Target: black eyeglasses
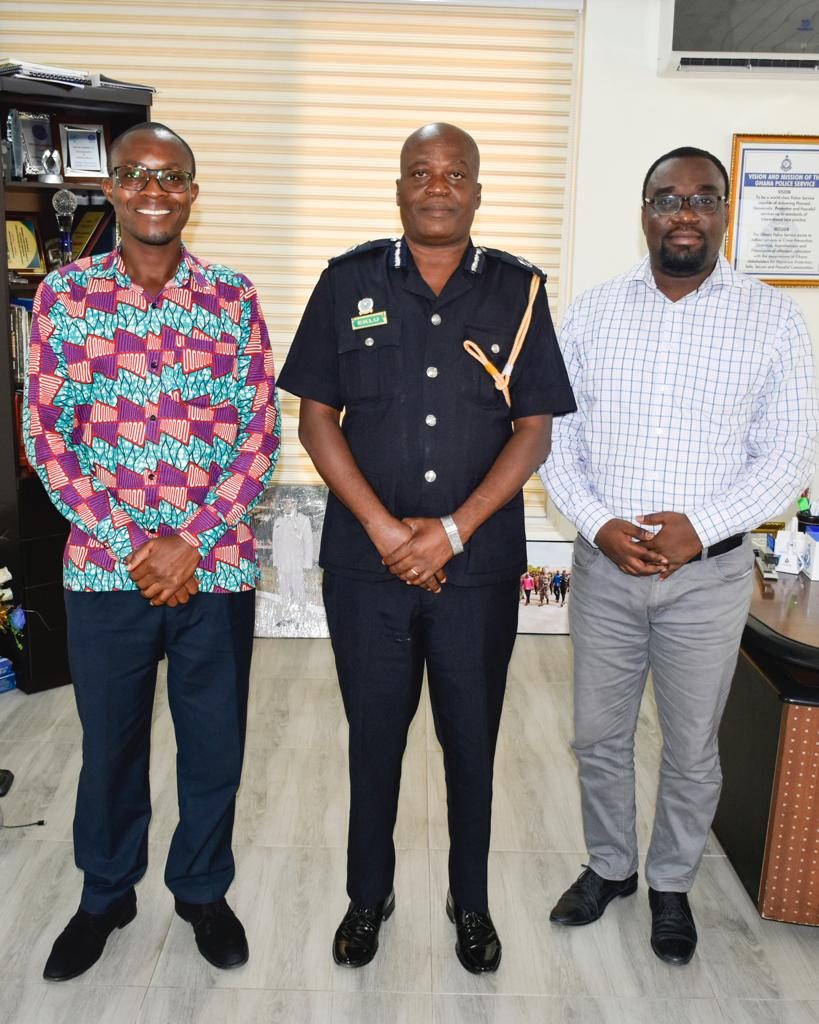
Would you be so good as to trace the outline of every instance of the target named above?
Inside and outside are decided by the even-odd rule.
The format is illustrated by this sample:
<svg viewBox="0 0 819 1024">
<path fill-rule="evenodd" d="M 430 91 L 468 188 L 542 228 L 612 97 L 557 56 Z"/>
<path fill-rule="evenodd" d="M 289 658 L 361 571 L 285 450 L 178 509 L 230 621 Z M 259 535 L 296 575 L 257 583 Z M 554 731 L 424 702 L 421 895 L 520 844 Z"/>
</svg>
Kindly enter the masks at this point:
<svg viewBox="0 0 819 1024">
<path fill-rule="evenodd" d="M 684 196 L 669 194 L 665 194 L 643 199 L 643 206 L 651 206 L 656 214 L 662 216 L 670 216 L 678 213 L 686 203 L 691 211 L 698 214 L 714 214 L 718 209 L 721 202 L 727 201 L 728 196 L 721 196 L 707 193 Z"/>
<path fill-rule="evenodd" d="M 154 177 L 163 191 L 170 193 L 184 193 L 190 188 L 193 177 L 191 172 L 171 168 L 150 169 L 138 164 L 126 164 L 114 168 L 112 173 L 120 187 L 129 191 L 141 191 L 148 185 L 150 178 Z"/>
</svg>

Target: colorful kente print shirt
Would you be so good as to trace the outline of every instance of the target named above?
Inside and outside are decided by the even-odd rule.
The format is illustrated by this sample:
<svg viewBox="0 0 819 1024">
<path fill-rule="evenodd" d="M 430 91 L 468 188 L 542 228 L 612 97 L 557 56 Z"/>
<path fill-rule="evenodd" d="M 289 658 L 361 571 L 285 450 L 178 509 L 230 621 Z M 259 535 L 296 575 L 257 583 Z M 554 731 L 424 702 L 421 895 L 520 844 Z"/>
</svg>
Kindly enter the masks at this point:
<svg viewBox="0 0 819 1024">
<path fill-rule="evenodd" d="M 119 251 L 83 259 L 46 276 L 34 301 L 23 421 L 27 456 L 57 508 L 72 524 L 64 555 L 64 585 L 68 590 L 106 592 L 138 589 L 128 575 L 125 558 L 156 535 L 178 534 L 199 550 L 202 559 L 196 573 L 201 592 L 235 592 L 253 588 L 258 574 L 254 537 L 249 514 L 272 474 L 278 454 L 280 428 L 271 347 L 255 288 L 247 278 L 223 266 L 203 264 L 183 248 L 177 273 L 158 296 L 151 296 L 130 280 Z"/>
</svg>

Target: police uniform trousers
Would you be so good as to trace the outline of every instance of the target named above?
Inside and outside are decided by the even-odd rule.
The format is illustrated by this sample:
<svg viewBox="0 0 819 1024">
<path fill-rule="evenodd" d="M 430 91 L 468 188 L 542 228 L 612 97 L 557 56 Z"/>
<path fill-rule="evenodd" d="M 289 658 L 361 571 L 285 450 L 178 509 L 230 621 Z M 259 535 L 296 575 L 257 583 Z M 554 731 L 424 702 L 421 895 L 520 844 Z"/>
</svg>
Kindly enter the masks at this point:
<svg viewBox="0 0 819 1024">
<path fill-rule="evenodd" d="M 176 735 L 179 823 L 171 840 L 164 881 L 177 897 L 189 903 L 207 903 L 223 897 L 236 873 L 231 847 L 235 797 L 241 778 L 254 621 L 255 591 L 226 594 L 196 594 L 186 605 L 153 607 L 137 592 L 66 592 L 69 659 L 83 735 L 83 753 L 74 824 L 75 860 L 85 877 L 80 907 L 94 914 L 104 913 L 146 873 L 148 852 L 148 828 L 151 812 L 149 781 L 150 736 L 158 662 L 167 655 L 167 692 Z"/>
<path fill-rule="evenodd" d="M 463 908 L 479 912 L 488 911 L 487 868 L 490 837 L 493 765 L 508 666 L 517 632 L 519 579 L 468 588 L 446 583 L 438 595 L 395 579 L 369 582 L 324 571 L 323 593 L 341 691 L 349 727 L 350 813 L 348 843 L 347 892 L 353 903 L 370 906 L 385 898 L 392 888 L 395 863 L 393 835 L 398 803 L 402 759 L 411 722 L 418 707 L 425 665 L 436 733 L 443 750 L 447 789 L 450 844 L 449 875 L 453 900 Z"/>
<path fill-rule="evenodd" d="M 650 669 L 663 741 L 653 832 L 645 863 L 645 879 L 654 889 L 686 893 L 693 884 L 718 802 L 722 779 L 718 748 L 718 729 L 733 676 L 752 593 L 752 552 L 749 538 L 731 552 L 685 565 L 663 581 L 657 575 L 634 577 L 624 574 L 599 550 L 580 537 L 575 542 L 569 616 L 574 649 L 574 751 L 578 759 L 584 829 L 590 868 L 608 880 L 622 880 L 638 868 L 635 802 L 634 736 L 647 675 Z"/>
</svg>

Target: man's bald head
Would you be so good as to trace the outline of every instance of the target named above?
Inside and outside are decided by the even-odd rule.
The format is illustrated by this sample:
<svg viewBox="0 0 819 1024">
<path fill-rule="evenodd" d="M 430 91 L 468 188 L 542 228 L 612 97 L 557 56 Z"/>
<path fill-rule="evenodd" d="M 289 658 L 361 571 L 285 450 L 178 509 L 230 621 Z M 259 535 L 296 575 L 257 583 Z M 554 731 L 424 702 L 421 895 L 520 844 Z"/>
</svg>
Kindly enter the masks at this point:
<svg viewBox="0 0 819 1024">
<path fill-rule="evenodd" d="M 179 169 L 190 170 L 194 178 L 196 173 L 196 166 L 194 154 L 188 143 L 174 131 L 165 125 L 158 122 L 143 122 L 129 128 L 114 140 L 108 151 L 108 170 L 110 175 L 119 164 L 118 155 L 122 145 L 138 136 L 142 136 L 167 142 L 175 142 L 186 155 L 190 163 L 190 167 L 180 167 Z"/>
<path fill-rule="evenodd" d="M 405 141 L 401 150 L 400 163 L 403 170 L 409 157 L 415 150 L 419 143 L 423 143 L 441 138 L 460 143 L 465 157 L 469 162 L 477 179 L 480 167 L 480 155 L 478 147 L 472 136 L 458 127 L 447 123 L 432 123 L 421 127 L 412 133 Z"/>
</svg>

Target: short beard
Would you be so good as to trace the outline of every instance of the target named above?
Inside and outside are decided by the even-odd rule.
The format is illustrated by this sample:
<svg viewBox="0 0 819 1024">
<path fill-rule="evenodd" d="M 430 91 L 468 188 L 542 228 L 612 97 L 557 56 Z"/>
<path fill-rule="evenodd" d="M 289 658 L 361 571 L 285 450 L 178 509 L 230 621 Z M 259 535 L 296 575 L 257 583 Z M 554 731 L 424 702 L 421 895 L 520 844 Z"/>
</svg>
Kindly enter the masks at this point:
<svg viewBox="0 0 819 1024">
<path fill-rule="evenodd" d="M 663 240 L 659 253 L 659 261 L 662 271 L 670 276 L 688 277 L 698 275 L 706 269 L 708 255 L 705 241 L 695 248 L 690 248 L 683 250 L 671 251 Z"/>
</svg>

